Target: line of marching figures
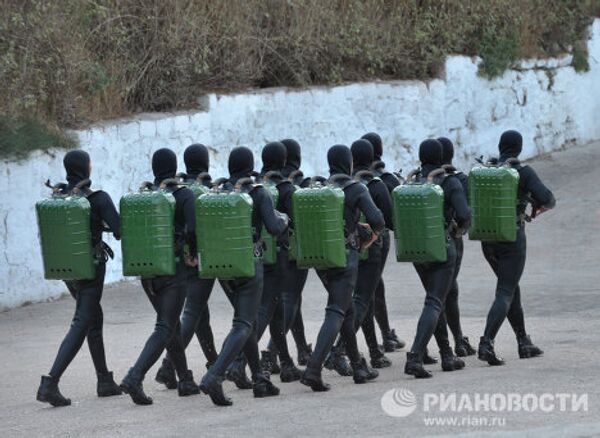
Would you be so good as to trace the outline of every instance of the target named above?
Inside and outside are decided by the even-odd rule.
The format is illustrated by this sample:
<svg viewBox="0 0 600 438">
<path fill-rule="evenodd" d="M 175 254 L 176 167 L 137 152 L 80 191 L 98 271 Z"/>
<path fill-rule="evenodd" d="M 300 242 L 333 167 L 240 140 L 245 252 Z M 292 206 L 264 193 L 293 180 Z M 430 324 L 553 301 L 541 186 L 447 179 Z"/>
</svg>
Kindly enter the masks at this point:
<svg viewBox="0 0 600 438">
<path fill-rule="evenodd" d="M 519 282 L 526 259 L 525 222 L 554 207 L 555 198 L 531 167 L 518 162 L 523 137 L 516 131 L 504 131 L 499 140 L 499 157 L 478 164 L 466 175 L 452 166 L 454 144 L 446 138 L 424 140 L 419 147 L 420 167 L 405 176 L 386 170 L 381 139 L 376 133 L 368 133 L 349 147 L 337 144 L 327 151 L 329 177 L 306 177 L 301 170 L 301 145 L 291 139 L 268 143 L 262 150 L 263 168 L 256 173 L 252 151 L 244 147 L 233 148 L 228 160 L 229 177 L 213 180 L 209 174 L 208 148 L 194 143 L 184 151 L 185 173 L 177 173 L 177 157 L 171 149 L 158 149 L 151 158 L 154 180 L 121 198 L 119 214 L 107 192 L 91 190 L 91 161 L 86 151 L 72 150 L 64 156 L 67 183 L 50 185 L 52 196 L 36 204 L 45 278 L 64 280 L 76 303 L 75 316 L 48 375 L 43 375 L 36 399 L 60 407 L 71 403 L 57 388 L 60 378 L 87 338 L 97 377 L 97 396 L 129 395 L 136 404 L 152 404 L 141 383 L 150 369 L 167 351 L 155 379 L 182 396 L 206 393 L 216 405 L 232 405 L 221 384 L 227 378 L 243 389 L 252 389 L 255 397 L 278 396 L 279 390 L 269 378 L 278 372 L 282 382 L 298 381 L 317 392 L 331 389 L 321 378 L 324 365 L 361 384 L 378 377 L 377 369 L 392 365 L 384 353 L 405 347 L 389 324 L 382 273 L 394 235 L 396 260 L 413 263 L 427 293 L 413 343 L 408 350 L 404 372 L 421 379 L 433 376 L 424 366 L 438 362 L 426 350 L 432 336 L 439 346 L 441 367 L 445 372 L 463 369 L 462 357 L 476 354 L 491 365 L 505 364 L 494 350 L 494 338 L 506 318 L 516 334 L 519 356 L 524 359 L 544 354 L 532 342 L 525 329 Z M 124 276 L 140 276 L 142 287 L 156 312 L 156 323 L 140 354 L 119 385 L 106 365 L 102 332 L 103 317 L 101 302 L 106 263 L 113 252 L 101 239 L 104 231 L 121 240 Z M 463 252 L 463 235 L 468 232 L 470 239 L 481 240 L 484 255 L 497 277 L 497 289 L 477 351 L 472 347 L 460 326 L 457 279 Z M 302 293 L 310 267 L 315 269 L 328 294 L 325 316 L 313 346 L 306 341 L 301 309 Z M 216 348 L 211 328 L 208 300 L 217 279 L 234 309 L 233 322 L 219 352 Z M 187 363 L 185 349 L 196 334 L 207 360 L 207 371 L 197 385 Z M 368 363 L 357 347 L 356 332 L 363 330 L 371 358 Z M 299 370 L 290 354 L 286 337 L 291 330 L 297 345 Z M 258 342 L 268 327 L 271 339 L 267 350 L 259 353 Z M 383 346 L 378 343 L 374 320 L 382 330 Z M 454 350 L 449 343 L 448 326 L 455 340 Z"/>
</svg>

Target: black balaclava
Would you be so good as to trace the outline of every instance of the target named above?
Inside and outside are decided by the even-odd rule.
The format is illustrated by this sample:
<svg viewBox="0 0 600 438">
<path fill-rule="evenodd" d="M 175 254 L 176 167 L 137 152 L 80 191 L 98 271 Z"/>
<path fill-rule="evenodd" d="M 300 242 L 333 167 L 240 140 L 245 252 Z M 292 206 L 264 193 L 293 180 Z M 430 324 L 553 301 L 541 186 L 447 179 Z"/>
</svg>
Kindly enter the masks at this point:
<svg viewBox="0 0 600 438">
<path fill-rule="evenodd" d="M 155 178 L 154 185 L 160 185 L 160 183 L 166 179 L 173 178 L 175 177 L 177 169 L 177 159 L 175 153 L 170 149 L 166 148 L 162 148 L 156 151 L 155 151 L 152 157 L 152 168 Z"/>
<path fill-rule="evenodd" d="M 208 172 L 209 168 L 209 156 L 208 149 L 202 144 L 197 143 L 188 146 L 184 152 L 184 162 L 186 166 L 186 172 L 189 178 L 194 179 L 200 174 L 203 173 Z"/>
<path fill-rule="evenodd" d="M 438 140 L 434 139 L 429 139 L 424 141 L 420 144 L 419 151 L 419 159 L 423 167 L 428 166 L 438 167 L 442 165 L 442 145 Z"/>
<path fill-rule="evenodd" d="M 498 145 L 500 156 L 500 161 L 503 162 L 510 158 L 517 158 L 522 150 L 522 135 L 518 131 L 512 130 L 508 130 L 501 135 L 500 140 Z"/>
<path fill-rule="evenodd" d="M 261 157 L 262 157 L 263 166 L 261 172 L 263 175 L 270 171 L 281 171 L 284 167 L 286 163 L 287 151 L 286 147 L 280 142 L 270 142 L 263 147 L 262 153 Z"/>
<path fill-rule="evenodd" d="M 352 143 L 351 147 L 351 151 L 353 160 L 354 167 L 354 171 L 357 171 L 369 169 L 370 166 L 374 159 L 374 150 L 372 145 L 369 140 L 364 139 L 360 139 Z"/>
<path fill-rule="evenodd" d="M 361 137 L 361 138 L 369 141 L 372 145 L 373 149 L 374 161 L 381 161 L 382 156 L 383 152 L 382 141 L 381 137 L 375 132 L 369 132 Z"/>
<path fill-rule="evenodd" d="M 441 143 L 442 147 L 442 164 L 447 164 L 451 165 L 453 160 L 454 152 L 454 148 L 453 144 L 451 140 L 445 137 L 440 137 L 436 140 Z"/>
<path fill-rule="evenodd" d="M 329 166 L 330 175 L 341 174 L 352 175 L 353 165 L 352 154 L 350 150 L 347 146 L 343 145 L 333 145 L 328 151 L 327 157 Z"/>
<path fill-rule="evenodd" d="M 88 153 L 82 150 L 70 150 L 64 157 L 63 164 L 67 174 L 67 178 L 68 186 L 71 188 L 83 180 L 88 179 L 90 175 L 90 158 Z"/>
<path fill-rule="evenodd" d="M 252 151 L 249 148 L 241 146 L 233 149 L 230 153 L 228 163 L 228 167 L 230 175 L 230 180 L 234 185 L 239 179 L 244 178 L 251 177 L 254 170 L 254 159 Z"/>
<path fill-rule="evenodd" d="M 282 172 L 285 177 L 289 177 L 289 174 L 300 169 L 301 163 L 301 148 L 298 142 L 292 139 L 285 139 L 280 141 L 285 147 L 287 151 L 287 156 L 286 163 L 284 167 Z"/>
</svg>

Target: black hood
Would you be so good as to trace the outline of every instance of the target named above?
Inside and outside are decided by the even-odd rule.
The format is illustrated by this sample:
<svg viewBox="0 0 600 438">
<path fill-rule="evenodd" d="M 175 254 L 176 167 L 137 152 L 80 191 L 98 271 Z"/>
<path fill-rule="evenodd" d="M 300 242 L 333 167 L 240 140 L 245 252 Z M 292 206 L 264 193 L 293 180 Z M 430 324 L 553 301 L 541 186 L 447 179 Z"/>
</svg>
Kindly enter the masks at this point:
<svg viewBox="0 0 600 438">
<path fill-rule="evenodd" d="M 451 140 L 445 137 L 440 137 L 436 139 L 441 143 L 442 147 L 442 164 L 452 164 L 454 153 L 454 148 L 453 144 Z"/>
<path fill-rule="evenodd" d="M 252 177 L 254 169 L 254 159 L 252 151 L 249 148 L 241 146 L 243 147 L 237 147 L 232 150 L 229 156 L 228 166 L 231 182 L 233 183 L 242 178 Z"/>
<path fill-rule="evenodd" d="M 362 139 L 366 139 L 372 144 L 373 148 L 374 161 L 380 161 L 383 153 L 382 140 L 378 134 L 374 132 L 370 132 L 362 136 Z"/>
<path fill-rule="evenodd" d="M 174 178 L 177 171 L 177 159 L 175 153 L 170 149 L 166 148 L 162 148 L 156 151 L 155 151 L 152 157 L 152 168 L 155 179 L 155 185 L 160 185 L 160 183 L 166 179 Z"/>
<path fill-rule="evenodd" d="M 188 146 L 184 152 L 184 161 L 186 168 L 186 172 L 189 178 L 194 179 L 201 173 L 206 173 L 209 169 L 209 153 L 207 147 L 198 143 Z"/>
<path fill-rule="evenodd" d="M 352 154 L 350 150 L 347 146 L 343 145 L 333 145 L 328 151 L 327 157 L 329 166 L 330 175 L 341 174 L 352 175 L 353 165 Z"/>
<path fill-rule="evenodd" d="M 503 162 L 510 158 L 517 158 L 522 150 L 522 141 L 523 143 L 522 135 L 518 131 L 512 130 L 508 130 L 501 135 L 498 147 L 500 155 L 500 161 Z"/>
<path fill-rule="evenodd" d="M 63 164 L 67 174 L 67 178 L 68 186 L 71 188 L 80 182 L 90 177 L 90 158 L 88 153 L 82 150 L 70 150 L 64 157 Z"/>
<path fill-rule="evenodd" d="M 364 139 L 360 139 L 352 143 L 351 147 L 351 151 L 353 160 L 354 167 L 354 171 L 366 170 L 369 169 L 374 158 L 374 150 L 372 145 L 369 140 Z"/>
<path fill-rule="evenodd" d="M 284 167 L 282 172 L 285 177 L 288 177 L 290 173 L 300 169 L 301 163 L 301 148 L 298 142 L 292 139 L 285 139 L 280 141 L 285 147 L 287 151 L 287 156 L 286 163 Z"/>
<path fill-rule="evenodd" d="M 420 144 L 419 151 L 419 159 L 422 165 L 427 165 L 442 166 L 442 145 L 438 140 L 434 139 L 429 139 L 424 141 Z"/>
<path fill-rule="evenodd" d="M 286 163 L 287 151 L 286 147 L 280 142 L 270 142 L 263 147 L 261 158 L 262 158 L 263 166 L 260 174 L 264 174 L 270 171 L 282 171 Z"/>
</svg>

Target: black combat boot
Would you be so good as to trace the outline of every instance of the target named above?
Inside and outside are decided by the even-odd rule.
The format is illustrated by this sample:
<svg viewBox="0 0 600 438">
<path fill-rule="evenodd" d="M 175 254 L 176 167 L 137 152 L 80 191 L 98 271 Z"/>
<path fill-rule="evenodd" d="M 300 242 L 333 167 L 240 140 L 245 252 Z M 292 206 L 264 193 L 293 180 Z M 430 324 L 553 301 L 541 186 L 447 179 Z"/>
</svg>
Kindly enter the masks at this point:
<svg viewBox="0 0 600 438">
<path fill-rule="evenodd" d="M 197 386 L 193 379 L 193 374 L 191 370 L 187 370 L 184 375 L 180 377 L 178 385 L 178 395 L 181 397 L 185 396 L 196 395 L 200 393 L 200 389 L 198 385 Z"/>
<path fill-rule="evenodd" d="M 295 366 L 292 360 L 281 360 L 281 364 L 280 381 L 286 383 L 300 380 L 302 376 L 302 371 Z"/>
<path fill-rule="evenodd" d="M 505 364 L 504 360 L 500 357 L 496 356 L 494 348 L 494 341 L 488 338 L 482 337 L 481 336 L 478 351 L 478 358 L 483 361 L 487 361 L 490 366 L 500 366 Z"/>
<path fill-rule="evenodd" d="M 308 344 L 303 347 L 298 347 L 298 365 L 302 366 L 306 366 L 311 356 L 312 352 L 312 344 Z"/>
<path fill-rule="evenodd" d="M 419 353 L 407 352 L 407 361 L 405 365 L 404 373 L 409 375 L 413 375 L 414 377 L 419 379 L 424 378 L 431 378 L 432 374 L 423 367 L 423 355 Z"/>
<path fill-rule="evenodd" d="M 310 366 L 307 366 L 300 381 L 300 383 L 310 387 L 313 391 L 318 392 L 324 392 L 330 390 L 330 384 L 324 383 L 321 376 L 321 372 L 311 369 Z"/>
<path fill-rule="evenodd" d="M 428 349 L 426 348 L 424 352 L 422 360 L 425 365 L 431 365 L 439 363 L 437 362 L 439 361 L 435 358 L 429 355 Z"/>
<path fill-rule="evenodd" d="M 440 347 L 441 365 L 443 371 L 453 371 L 463 369 L 465 365 L 464 361 L 455 356 L 450 345 L 448 341 L 446 341 L 445 344 Z"/>
<path fill-rule="evenodd" d="M 376 349 L 370 349 L 370 362 L 372 367 L 380 369 L 392 366 L 392 361 L 386 357 L 381 348 L 377 347 Z"/>
<path fill-rule="evenodd" d="M 378 371 L 372 369 L 368 366 L 366 361 L 364 357 L 360 357 L 362 358 L 357 362 L 352 362 L 353 379 L 356 384 L 360 384 L 365 383 L 369 380 L 372 380 L 378 377 L 379 375 Z"/>
<path fill-rule="evenodd" d="M 265 374 L 261 374 L 253 379 L 253 393 L 255 398 L 259 398 L 270 397 L 279 395 L 280 391 L 270 380 Z"/>
<path fill-rule="evenodd" d="M 121 389 L 114 380 L 113 376 L 113 372 L 109 372 L 102 374 L 97 373 L 97 393 L 98 397 L 106 397 L 119 395 L 123 394 Z"/>
<path fill-rule="evenodd" d="M 543 355 L 544 352 L 538 347 L 532 343 L 531 338 L 530 340 L 529 334 L 521 337 L 517 338 L 518 344 L 518 352 L 521 359 L 531 358 Z"/>
<path fill-rule="evenodd" d="M 159 368 L 155 377 L 155 381 L 165 385 L 167 389 L 173 390 L 178 388 L 178 385 L 175 370 L 170 360 L 164 357 L 161 367 Z"/>
<path fill-rule="evenodd" d="M 383 346 L 385 352 L 393 352 L 400 349 L 404 348 L 406 344 L 403 340 L 399 339 L 396 334 L 394 329 L 392 329 L 388 332 L 383 334 Z"/>
<path fill-rule="evenodd" d="M 48 403 L 54 407 L 67 406 L 71 405 L 71 400 L 63 396 L 60 392 L 58 386 L 59 379 L 54 378 L 50 376 L 42 376 L 40 385 L 37 394 L 36 398 L 38 401 Z"/>
<path fill-rule="evenodd" d="M 278 363 L 278 358 L 277 354 L 273 352 L 268 350 L 263 350 L 265 351 L 261 351 L 261 368 L 265 371 L 272 375 L 273 374 L 280 374 L 281 370 Z"/>
<path fill-rule="evenodd" d="M 252 389 L 252 383 L 249 379 L 246 374 L 246 362 L 245 358 L 236 358 L 232 364 L 229 367 L 226 373 L 227 380 L 234 382 L 237 388 L 244 390 L 248 389 Z"/>
<path fill-rule="evenodd" d="M 152 398 L 146 395 L 143 388 L 141 375 L 135 371 L 131 368 L 128 373 L 121 383 L 120 387 L 123 392 L 129 395 L 134 403 L 140 405 L 151 405 L 153 402 Z"/>
<path fill-rule="evenodd" d="M 222 379 L 209 373 L 207 373 L 203 378 L 201 382 L 199 387 L 201 391 L 205 394 L 209 395 L 213 403 L 218 406 L 230 406 L 233 404 L 232 400 L 225 395 L 223 391 L 222 383 Z"/>
<path fill-rule="evenodd" d="M 464 336 L 456 340 L 455 352 L 458 357 L 465 357 L 477 354 L 477 352 L 470 344 L 468 337 Z"/>
<path fill-rule="evenodd" d="M 324 364 L 325 368 L 336 371 L 339 375 L 344 376 L 352 376 L 352 369 L 344 353 L 342 348 L 334 346 L 331 350 L 326 359 Z"/>
</svg>

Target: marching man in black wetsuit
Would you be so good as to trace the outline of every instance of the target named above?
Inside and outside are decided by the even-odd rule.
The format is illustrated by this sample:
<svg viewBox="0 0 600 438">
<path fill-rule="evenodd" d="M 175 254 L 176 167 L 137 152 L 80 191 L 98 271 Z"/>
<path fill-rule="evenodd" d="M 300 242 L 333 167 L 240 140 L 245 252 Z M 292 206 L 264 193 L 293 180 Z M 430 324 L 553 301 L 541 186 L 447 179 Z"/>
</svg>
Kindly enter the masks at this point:
<svg viewBox="0 0 600 438">
<path fill-rule="evenodd" d="M 255 276 L 247 278 L 237 278 L 230 280 L 221 280 L 220 283 L 234 308 L 234 316 L 231 329 L 214 364 L 210 368 L 201 381 L 200 388 L 216 405 L 229 406 L 233 401 L 223 393 L 222 382 L 227 368 L 243 350 L 252 374 L 252 389 L 255 397 L 277 396 L 280 390 L 272 384 L 268 374 L 261 369 L 257 339 L 257 317 L 263 289 L 263 262 L 258 256 L 255 260 Z M 237 185 L 251 196 L 253 202 L 252 215 L 253 239 L 256 255 L 262 255 L 261 231 L 264 225 L 266 231 L 275 236 L 281 236 L 288 228 L 288 216 L 275 211 L 271 198 L 264 187 L 254 184 L 251 178 L 254 173 L 254 158 L 251 150 L 245 147 L 236 147 L 230 153 L 228 165 L 230 176 L 226 184 L 232 189 Z"/>
<path fill-rule="evenodd" d="M 93 280 L 66 281 L 68 290 L 76 301 L 76 307 L 71 326 L 60 347 L 53 365 L 48 375 L 41 378 L 41 383 L 37 393 L 37 400 L 49 403 L 53 406 L 68 406 L 72 401 L 61 394 L 58 387 L 58 382 L 66 369 L 79 351 L 86 338 L 97 376 L 97 396 L 103 397 L 121 394 L 121 390 L 114 381 L 112 372 L 108 371 L 105 354 L 103 336 L 103 314 L 100 302 L 102 297 L 108 250 L 102 240 L 103 223 L 107 224 L 109 230 L 118 240 L 120 236 L 120 225 L 119 216 L 110 196 L 104 191 L 91 191 L 89 178 L 91 170 L 90 156 L 82 150 L 72 150 L 65 155 L 63 162 L 67 175 L 67 187 L 62 191 L 66 194 L 78 190 L 85 193 L 91 207 L 91 227 L 92 243 L 96 251 L 96 276 Z"/>
<path fill-rule="evenodd" d="M 445 300 L 453 281 L 456 261 L 456 249 L 454 239 L 447 238 L 447 260 L 443 262 L 413 263 L 422 282 L 426 292 L 426 296 L 424 306 L 418 322 L 416 335 L 410 350 L 407 354 L 407 360 L 404 372 L 417 378 L 429 378 L 433 375 L 423 367 L 423 359 L 427 345 L 434 333 L 439 347 L 444 371 L 451 371 L 460 369 L 464 367 L 464 362 L 454 356 L 449 344 L 444 311 Z M 457 223 L 459 229 L 467 229 L 471 220 L 471 214 L 464 191 L 460 182 L 456 177 L 449 175 L 444 178 L 440 184 L 444 194 L 444 218 L 446 229 L 450 228 L 453 221 Z M 420 172 L 420 178 L 425 179 L 433 172 L 441 168 L 442 164 L 442 145 L 436 139 L 430 139 L 422 142 L 419 150 L 419 156 L 422 166 Z"/>
<path fill-rule="evenodd" d="M 482 247 L 484 255 L 497 277 L 497 283 L 494 301 L 488 314 L 485 330 L 479 344 L 478 357 L 492 365 L 504 365 L 503 359 L 497 356 L 494 349 L 494 340 L 503 322 L 507 317 L 517 339 L 519 357 L 523 359 L 542 355 L 543 351 L 532 343 L 525 329 L 524 316 L 521 301 L 521 293 L 519 282 L 524 270 L 526 256 L 525 211 L 528 203 L 532 203 L 533 217 L 553 208 L 556 202 L 552 192 L 545 186 L 532 168 L 515 162 L 522 150 L 522 135 L 516 131 L 509 130 L 502 134 L 499 143 L 499 165 L 511 160 L 511 166 L 519 172 L 518 202 L 517 206 L 518 222 L 517 240 L 513 242 L 491 243 L 482 241 Z"/>
<path fill-rule="evenodd" d="M 189 274 L 188 278 L 186 298 L 183 312 L 180 323 L 182 340 L 184 347 L 188 346 L 195 332 L 207 361 L 207 369 L 216 360 L 217 354 L 214 342 L 214 338 L 210 323 L 210 314 L 208 306 L 208 301 L 214 286 L 215 280 L 200 278 L 197 272 L 197 268 L 188 266 L 187 269 Z M 183 178 L 185 184 L 199 183 L 208 188 L 211 186 L 211 178 L 208 173 L 209 167 L 209 155 L 207 147 L 199 143 L 188 146 L 184 152 L 184 162 L 186 166 L 186 173 L 178 175 Z M 169 389 L 177 389 L 177 383 L 176 375 L 172 359 L 167 355 L 156 375 L 155 381 L 163 384 Z"/>
<path fill-rule="evenodd" d="M 378 376 L 376 371 L 368 369 L 365 359 L 361 357 L 357 347 L 352 298 L 358 271 L 358 252 L 360 245 L 358 238 L 358 232 L 360 213 L 363 213 L 375 236 L 382 232 L 385 226 L 383 215 L 376 207 L 366 187 L 352 179 L 353 162 L 350 149 L 343 145 L 337 145 L 330 148 L 327 155 L 331 180 L 344 189 L 344 234 L 347 240 L 347 265 L 342 268 L 319 270 L 317 272 L 328 293 L 328 300 L 323 323 L 319 332 L 314 350 L 309 360 L 301 382 L 315 391 L 326 391 L 330 389 L 329 385 L 323 382 L 321 375 L 323 364 L 335 341 L 336 337 L 340 333 L 353 369 L 353 378 L 356 383 L 363 383 Z"/>
</svg>

